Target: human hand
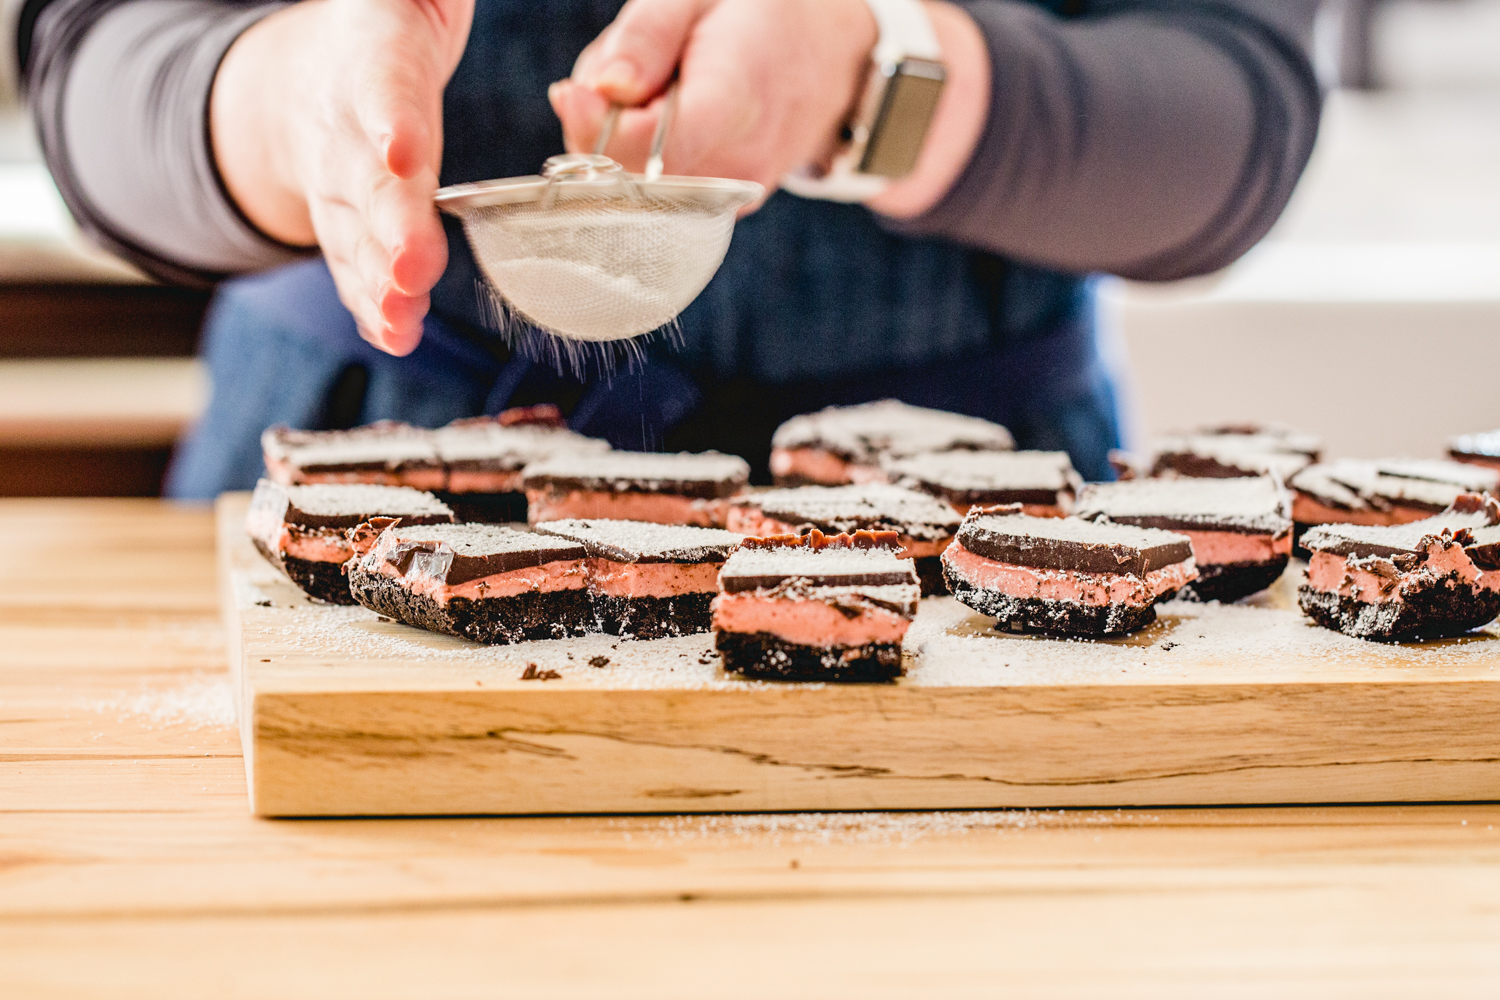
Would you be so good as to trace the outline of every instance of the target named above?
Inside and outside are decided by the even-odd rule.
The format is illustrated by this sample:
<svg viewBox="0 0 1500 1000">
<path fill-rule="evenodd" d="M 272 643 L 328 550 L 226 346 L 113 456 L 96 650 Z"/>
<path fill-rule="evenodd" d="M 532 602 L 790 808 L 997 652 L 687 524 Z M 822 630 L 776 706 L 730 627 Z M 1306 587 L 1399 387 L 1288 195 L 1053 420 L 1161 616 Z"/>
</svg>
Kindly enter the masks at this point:
<svg viewBox="0 0 1500 1000">
<path fill-rule="evenodd" d="M 635 171 L 643 167 L 662 105 L 662 92 L 675 72 L 681 73 L 677 108 L 663 156 L 669 172 L 755 180 L 772 191 L 786 171 L 824 158 L 857 96 L 878 31 L 865 0 L 630 0 L 610 27 L 580 55 L 571 78 L 554 85 L 550 94 L 570 148 L 591 150 L 611 101 L 625 106 L 609 145 L 608 154 Z"/>
<path fill-rule="evenodd" d="M 634 171 L 643 167 L 664 100 L 662 93 L 675 70 L 680 78 L 678 106 L 663 155 L 667 172 L 755 180 L 773 192 L 786 172 L 827 161 L 862 91 L 879 31 L 865 0 L 629 0 L 614 23 L 580 55 L 570 79 L 554 84 L 549 93 L 570 149 L 591 151 L 610 103 L 625 105 L 607 153 Z M 967 165 L 980 136 L 989 108 L 989 55 L 982 34 L 967 13 L 950 3 L 926 2 L 926 8 L 944 53 L 949 77 L 915 170 L 866 204 L 894 216 L 915 216 L 935 205 Z"/>
<path fill-rule="evenodd" d="M 433 202 L 442 154 L 442 93 L 466 46 L 475 0 L 303 0 L 258 22 L 230 47 L 215 79 L 210 111 L 214 153 L 228 191 L 251 222 L 278 241 L 321 247 L 344 303 L 368 341 L 391 354 L 406 355 L 417 346 L 431 291 L 447 264 L 447 242 Z"/>
</svg>

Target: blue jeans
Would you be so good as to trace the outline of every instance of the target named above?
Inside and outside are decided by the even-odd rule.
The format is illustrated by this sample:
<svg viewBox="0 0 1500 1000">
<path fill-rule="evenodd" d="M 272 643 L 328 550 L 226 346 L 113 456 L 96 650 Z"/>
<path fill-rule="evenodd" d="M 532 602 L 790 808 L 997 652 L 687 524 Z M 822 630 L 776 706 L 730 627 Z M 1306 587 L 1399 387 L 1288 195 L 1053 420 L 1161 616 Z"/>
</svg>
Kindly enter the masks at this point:
<svg viewBox="0 0 1500 1000">
<path fill-rule="evenodd" d="M 608 377 L 571 378 L 505 348 L 493 337 L 429 315 L 421 345 L 406 359 L 388 356 L 360 340 L 353 319 L 340 303 L 324 263 L 312 261 L 223 284 L 205 322 L 203 354 L 213 382 L 208 410 L 180 443 L 165 485 L 169 497 L 209 499 L 224 491 L 250 489 L 263 471 L 259 437 L 263 429 L 278 422 L 301 428 L 327 428 L 394 419 L 432 428 L 462 417 L 545 401 L 563 403 L 573 429 L 636 450 L 720 448 L 745 454 L 763 481 L 771 429 L 787 417 L 826 405 L 889 397 L 993 419 L 1011 428 L 1019 447 L 1067 451 L 1085 479 L 1112 479 L 1106 453 L 1120 441 L 1114 390 L 1094 347 L 1091 299 L 1045 336 L 964 358 L 852 378 L 769 385 L 685 370 L 665 347 L 650 351 L 646 363 Z"/>
</svg>

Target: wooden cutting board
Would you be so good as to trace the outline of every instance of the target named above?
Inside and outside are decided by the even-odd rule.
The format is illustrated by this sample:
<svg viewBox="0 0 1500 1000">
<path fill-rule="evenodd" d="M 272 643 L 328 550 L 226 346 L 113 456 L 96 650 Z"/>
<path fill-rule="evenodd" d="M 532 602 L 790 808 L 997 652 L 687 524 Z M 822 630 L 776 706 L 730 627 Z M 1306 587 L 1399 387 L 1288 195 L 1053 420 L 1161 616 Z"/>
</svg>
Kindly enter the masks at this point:
<svg viewBox="0 0 1500 1000">
<path fill-rule="evenodd" d="M 1296 612 L 1293 571 L 1253 606 L 1166 604 L 1158 623 L 1125 640 L 1079 641 L 997 635 L 983 618 L 948 598 L 928 599 L 907 638 L 908 676 L 888 686 L 749 682 L 722 672 L 709 635 L 645 642 L 606 636 L 489 648 L 391 623 L 364 609 L 316 605 L 259 557 L 243 535 L 244 494 L 219 501 L 219 544 L 224 613 L 230 636 L 252 809 L 271 816 L 658 812 L 1108 806 L 1500 799 L 1500 635 L 1491 629 L 1451 641 L 1406 645 L 1370 644 L 1321 629 Z M 559 680 L 522 680 L 530 666 Z"/>
</svg>

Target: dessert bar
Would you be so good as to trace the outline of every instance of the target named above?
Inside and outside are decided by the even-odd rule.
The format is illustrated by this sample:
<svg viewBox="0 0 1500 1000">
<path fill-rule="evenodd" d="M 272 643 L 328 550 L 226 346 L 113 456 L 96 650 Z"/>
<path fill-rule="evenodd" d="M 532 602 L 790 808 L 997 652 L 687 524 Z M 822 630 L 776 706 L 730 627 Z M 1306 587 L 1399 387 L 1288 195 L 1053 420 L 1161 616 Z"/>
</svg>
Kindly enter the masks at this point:
<svg viewBox="0 0 1500 1000">
<path fill-rule="evenodd" d="M 1284 480 L 1315 461 L 1318 448 L 1315 440 L 1284 431 L 1247 428 L 1228 433 L 1218 432 L 1160 438 L 1155 445 L 1155 458 L 1151 474 L 1158 477 L 1167 476 L 1221 478 L 1275 475 Z"/>
<path fill-rule="evenodd" d="M 1361 638 L 1391 640 L 1454 636 L 1490 622 L 1500 613 L 1500 503 L 1487 496 L 1463 494 L 1442 514 L 1418 521 L 1390 526 L 1331 524 L 1309 529 L 1302 541 L 1311 553 L 1306 582 L 1298 591 L 1302 610 L 1322 626 Z"/>
<path fill-rule="evenodd" d="M 1084 486 L 1074 511 L 1080 518 L 1167 530 L 1189 537 L 1199 578 L 1179 591 L 1180 599 L 1234 601 L 1269 587 L 1283 573 L 1291 555 L 1293 526 L 1290 495 L 1280 483 L 1269 476 L 1216 479 L 1146 479 Z"/>
<path fill-rule="evenodd" d="M 716 642 L 727 670 L 755 678 L 816 681 L 887 681 L 903 674 L 902 641 L 916 613 L 920 594 L 912 562 L 898 557 L 899 541 L 894 532 L 859 532 L 829 536 L 815 529 L 806 534 L 746 539 L 724 565 L 712 611 Z"/>
<path fill-rule="evenodd" d="M 502 526 L 479 524 L 409 526 L 376 518 L 351 532 L 357 556 L 348 565 L 350 590 L 359 605 L 414 626 L 483 643 L 511 643 L 584 634 L 595 626 L 586 580 L 585 549 L 575 541 Z"/>
<path fill-rule="evenodd" d="M 1034 516 L 1066 516 L 1081 485 L 1081 479 L 1075 471 L 1066 452 L 1038 451 L 994 452 L 941 452 L 885 460 L 883 466 L 892 482 L 943 498 L 962 515 L 974 506 L 1021 504 L 1025 512 Z"/>
<path fill-rule="evenodd" d="M 302 431 L 276 425 L 263 432 L 261 440 L 267 477 L 284 485 L 322 483 L 369 483 L 439 491 L 446 485 L 446 472 L 427 430 L 394 421 L 384 421 L 350 430 L 324 431 Z"/>
<path fill-rule="evenodd" d="M 497 417 L 470 418 L 454 422 L 431 432 L 431 438 L 448 474 L 443 498 L 462 514 L 464 520 L 503 523 L 528 519 L 522 483 L 524 466 L 561 454 L 597 454 L 611 450 L 607 442 L 568 431 L 554 407 L 536 407 L 521 411 L 510 410 Z"/>
<path fill-rule="evenodd" d="M 563 520 L 538 523 L 536 532 L 577 542 L 585 549 L 587 584 L 597 621 L 605 633 L 648 639 L 710 631 L 710 603 L 716 592 L 719 570 L 742 536 L 719 529 L 618 520 Z"/>
<path fill-rule="evenodd" d="M 1215 436 L 1247 436 L 1273 439 L 1280 451 L 1305 454 L 1313 462 L 1320 460 L 1324 446 L 1321 438 L 1283 425 L 1244 422 L 1208 426 L 1198 429 L 1197 434 Z"/>
<path fill-rule="evenodd" d="M 837 484 L 882 481 L 885 476 L 879 465 L 882 457 L 903 457 L 927 452 L 1011 450 L 1015 443 L 1005 427 L 978 418 L 914 406 L 888 399 L 853 406 L 833 407 L 792 418 L 781 425 L 773 435 L 770 468 L 778 485 Z"/>
<path fill-rule="evenodd" d="M 362 484 L 327 484 L 286 486 L 264 478 L 258 482 L 247 513 L 246 530 L 257 550 L 310 596 L 329 603 L 350 605 L 355 603 L 342 567 L 355 554 L 346 535 L 350 528 L 376 517 L 399 518 L 405 526 L 453 522 L 453 511 L 430 494 L 409 488 Z"/>
<path fill-rule="evenodd" d="M 861 530 L 896 532 L 900 541 L 901 555 L 914 560 L 924 595 L 946 593 L 938 557 L 951 540 L 962 518 L 947 504 L 924 493 L 887 484 L 875 483 L 829 487 L 807 486 L 744 494 L 730 504 L 727 525 L 729 530 L 752 536 L 800 534 L 816 528 L 829 536 Z"/>
<path fill-rule="evenodd" d="M 1106 636 L 1133 632 L 1155 620 L 1155 602 L 1196 579 L 1197 574 L 1188 537 L 1158 529 L 1070 518 L 1038 518 L 1023 514 L 1019 505 L 972 508 L 941 560 L 953 596 L 981 613 L 996 618 L 998 630 L 1017 632 L 1039 631 L 1065 635 Z"/>
<path fill-rule="evenodd" d="M 1421 520 L 1447 508 L 1464 492 L 1500 492 L 1500 470 L 1444 460 L 1402 459 L 1368 460 L 1350 459 L 1310 466 L 1288 481 L 1294 491 L 1293 516 L 1300 532 L 1315 524 L 1344 523 L 1371 525 L 1394 525 Z"/>
<path fill-rule="evenodd" d="M 1500 470 L 1500 429 L 1485 432 L 1460 435 L 1449 440 L 1449 456 L 1455 461 L 1489 467 Z"/>
<path fill-rule="evenodd" d="M 523 480 L 528 503 L 528 519 L 533 523 L 569 519 L 609 519 L 724 527 L 729 498 L 739 493 L 748 482 L 749 466 L 742 458 L 716 452 L 666 454 L 616 451 L 600 454 L 559 454 L 526 467 Z"/>
</svg>

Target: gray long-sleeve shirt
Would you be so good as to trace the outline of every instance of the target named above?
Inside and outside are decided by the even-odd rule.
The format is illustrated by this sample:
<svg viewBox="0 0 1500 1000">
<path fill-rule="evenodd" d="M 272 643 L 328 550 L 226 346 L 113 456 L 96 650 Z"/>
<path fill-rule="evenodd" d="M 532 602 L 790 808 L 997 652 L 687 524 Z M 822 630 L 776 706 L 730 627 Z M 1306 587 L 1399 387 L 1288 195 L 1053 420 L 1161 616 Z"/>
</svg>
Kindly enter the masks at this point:
<svg viewBox="0 0 1500 1000">
<path fill-rule="evenodd" d="M 1315 139 L 1321 99 L 1305 53 L 1315 0 L 1108 0 L 1054 5 L 1082 12 L 1069 18 L 1019 0 L 964 0 L 987 40 L 993 69 L 989 117 L 974 157 L 950 192 L 931 212 L 897 226 L 901 232 L 946 239 L 1036 265 L 1071 272 L 1105 271 L 1152 281 L 1208 272 L 1232 261 L 1265 234 L 1288 200 Z M 208 99 L 217 65 L 239 32 L 283 5 L 240 0 L 30 0 L 20 20 L 18 44 L 28 95 L 49 164 L 74 217 L 98 240 L 166 280 L 197 283 L 284 263 L 298 254 L 254 229 L 230 199 L 215 168 L 208 128 Z"/>
</svg>

